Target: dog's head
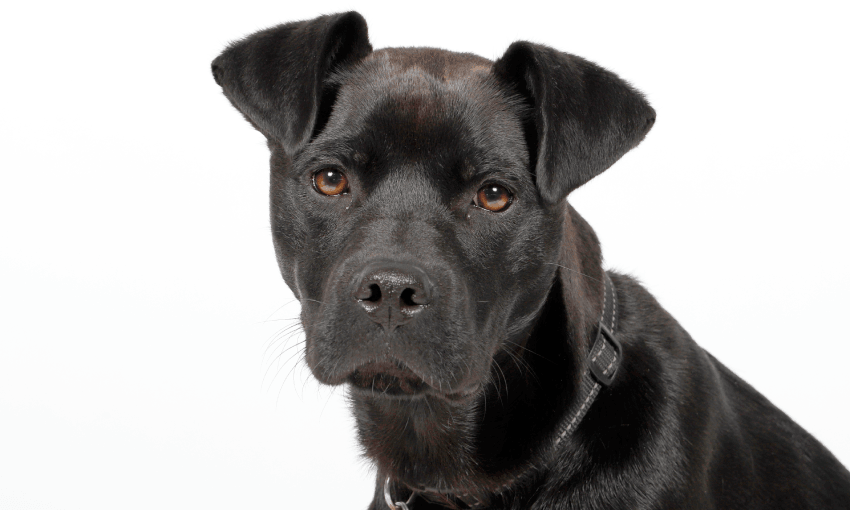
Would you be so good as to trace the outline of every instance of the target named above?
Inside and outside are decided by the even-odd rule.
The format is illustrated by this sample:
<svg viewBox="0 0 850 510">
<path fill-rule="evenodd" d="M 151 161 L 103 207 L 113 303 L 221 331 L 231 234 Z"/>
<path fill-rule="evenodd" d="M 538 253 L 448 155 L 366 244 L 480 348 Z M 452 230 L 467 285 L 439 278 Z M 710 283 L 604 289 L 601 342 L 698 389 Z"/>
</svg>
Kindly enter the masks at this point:
<svg viewBox="0 0 850 510">
<path fill-rule="evenodd" d="M 601 172 L 644 138 L 656 116 L 642 96 L 618 77 L 586 60 L 527 42 L 514 43 L 496 63 L 477 56 L 432 49 L 371 49 L 364 19 L 354 12 L 276 26 L 234 43 L 213 62 L 213 75 L 235 107 L 267 138 L 271 154 L 271 214 L 275 247 L 282 275 L 301 303 L 307 362 L 316 378 L 327 384 L 349 383 L 356 398 L 383 399 L 399 407 L 425 399 L 462 406 L 486 393 L 498 353 L 520 349 L 540 313 L 572 237 L 565 228 L 566 195 Z"/>
</svg>

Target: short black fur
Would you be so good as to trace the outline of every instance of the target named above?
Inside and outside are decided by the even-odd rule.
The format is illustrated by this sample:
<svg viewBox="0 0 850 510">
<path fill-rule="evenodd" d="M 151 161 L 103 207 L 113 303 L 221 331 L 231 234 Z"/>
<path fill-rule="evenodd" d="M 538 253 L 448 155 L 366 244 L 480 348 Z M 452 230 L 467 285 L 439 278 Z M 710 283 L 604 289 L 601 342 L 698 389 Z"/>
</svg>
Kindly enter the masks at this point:
<svg viewBox="0 0 850 510">
<path fill-rule="evenodd" d="M 564 198 L 640 143 L 655 122 L 655 112 L 640 93 L 611 72 L 581 58 L 528 42 L 515 42 L 495 64 L 478 56 L 425 48 L 371 49 L 364 18 L 353 12 L 280 25 L 231 44 L 213 63 L 213 76 L 231 102 L 267 138 L 271 154 L 271 213 L 274 243 L 282 275 L 302 305 L 306 361 L 319 382 L 347 385 L 364 452 L 376 465 L 378 476 L 372 510 L 386 509 L 382 488 L 386 478 L 396 501 L 418 493 L 411 510 L 458 508 L 479 500 L 492 509 L 850 509 L 850 474 L 823 446 L 701 348 L 633 278 L 611 272 L 618 303 L 616 332 L 625 358 L 612 385 L 602 390 L 574 432 L 553 448 L 555 432 L 575 399 L 602 309 L 604 271 L 596 234 Z M 487 211 L 476 202 L 476 191 L 495 184 L 509 191 L 513 201 L 501 212 Z M 314 177 L 327 169 L 344 174 L 348 186 L 344 192 L 329 197 L 315 189 Z"/>
</svg>

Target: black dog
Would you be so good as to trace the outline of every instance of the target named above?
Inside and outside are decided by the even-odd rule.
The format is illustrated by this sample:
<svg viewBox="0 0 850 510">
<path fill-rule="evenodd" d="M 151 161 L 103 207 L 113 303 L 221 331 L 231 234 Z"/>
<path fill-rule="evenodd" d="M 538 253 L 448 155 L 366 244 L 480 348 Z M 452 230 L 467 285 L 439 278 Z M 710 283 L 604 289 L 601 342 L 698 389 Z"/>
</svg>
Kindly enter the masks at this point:
<svg viewBox="0 0 850 510">
<path fill-rule="evenodd" d="M 598 238 L 564 198 L 638 144 L 652 127 L 656 114 L 643 97 L 620 78 L 586 60 L 526 41 L 513 44 L 496 63 L 473 55 L 417 48 L 371 50 L 364 19 L 354 12 L 277 26 L 234 43 L 212 63 L 214 77 L 234 106 L 267 138 L 271 154 L 271 214 L 276 252 L 283 277 L 301 302 L 307 363 L 321 383 L 348 384 L 362 444 L 379 471 L 373 508 L 623 509 L 714 508 L 769 509 L 850 509 L 850 474 L 824 447 L 704 350 L 630 277 L 603 271 Z"/>
</svg>

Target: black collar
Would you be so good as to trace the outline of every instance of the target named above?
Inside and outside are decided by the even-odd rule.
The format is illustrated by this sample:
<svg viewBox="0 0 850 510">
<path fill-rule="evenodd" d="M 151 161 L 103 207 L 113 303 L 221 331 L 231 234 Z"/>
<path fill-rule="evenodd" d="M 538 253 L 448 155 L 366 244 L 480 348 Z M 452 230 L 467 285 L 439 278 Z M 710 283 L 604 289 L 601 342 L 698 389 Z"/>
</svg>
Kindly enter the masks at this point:
<svg viewBox="0 0 850 510">
<path fill-rule="evenodd" d="M 587 368 L 582 376 L 577 397 L 557 429 L 556 435 L 550 450 L 555 458 L 560 443 L 564 438 L 573 433 L 591 406 L 601 389 L 610 385 L 618 373 L 623 357 L 622 347 L 615 336 L 617 324 L 617 306 L 616 289 L 607 272 L 603 272 L 604 295 L 603 300 L 603 312 L 597 327 L 597 334 L 588 358 Z M 486 508 L 489 503 L 480 500 L 474 494 L 464 493 L 443 494 L 428 492 L 425 496 L 439 501 L 450 508 L 461 510 L 477 510 Z M 387 478 L 384 485 L 384 494 L 386 503 L 391 510 L 411 510 L 410 507 L 417 494 L 415 490 L 406 502 L 395 502 L 390 493 L 390 479 Z M 525 475 L 521 475 L 498 489 L 493 495 L 501 494 Z"/>
<path fill-rule="evenodd" d="M 588 368 L 582 376 L 578 395 L 566 416 L 559 427 L 553 448 L 556 448 L 562 439 L 573 432 L 587 412 L 601 389 L 610 385 L 617 374 L 618 370 L 623 358 L 621 345 L 614 335 L 617 323 L 617 304 L 615 288 L 607 273 L 603 271 L 604 279 L 604 291 L 603 314 L 597 327 L 597 336 L 589 354 Z"/>
</svg>

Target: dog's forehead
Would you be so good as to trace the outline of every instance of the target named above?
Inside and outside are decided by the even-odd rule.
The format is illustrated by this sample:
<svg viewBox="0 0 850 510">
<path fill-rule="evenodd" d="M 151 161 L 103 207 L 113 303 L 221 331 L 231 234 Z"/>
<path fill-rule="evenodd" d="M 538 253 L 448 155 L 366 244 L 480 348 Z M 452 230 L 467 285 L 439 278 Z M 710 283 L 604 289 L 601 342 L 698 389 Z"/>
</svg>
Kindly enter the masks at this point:
<svg viewBox="0 0 850 510">
<path fill-rule="evenodd" d="M 474 152 L 479 160 L 508 163 L 512 166 L 527 168 L 527 155 L 517 106 L 492 75 L 492 62 L 482 57 L 428 48 L 392 48 L 375 51 L 353 68 L 338 74 L 334 79 L 340 85 L 337 101 L 327 127 L 327 137 L 354 140 L 380 140 L 384 149 L 391 148 L 397 153 L 407 152 L 413 159 L 423 156 L 417 148 L 426 148 L 433 152 Z"/>
<path fill-rule="evenodd" d="M 459 53 L 433 48 L 385 48 L 372 53 L 365 58 L 363 63 L 367 65 L 376 64 L 385 70 L 387 75 L 413 69 L 419 70 L 445 82 L 461 80 L 476 75 L 489 74 L 493 64 L 490 60 L 470 53 Z"/>
<path fill-rule="evenodd" d="M 418 123 L 434 123 L 444 120 L 457 121 L 456 114 L 464 114 L 472 121 L 477 120 L 485 122 L 505 111 L 504 100 L 491 75 L 492 63 L 481 57 L 428 48 L 390 48 L 376 51 L 363 60 L 358 66 L 344 76 L 341 101 L 357 108 L 347 108 L 347 114 L 356 113 L 354 121 L 362 122 L 379 110 L 390 111 L 399 115 L 412 115 L 412 120 Z"/>
</svg>

